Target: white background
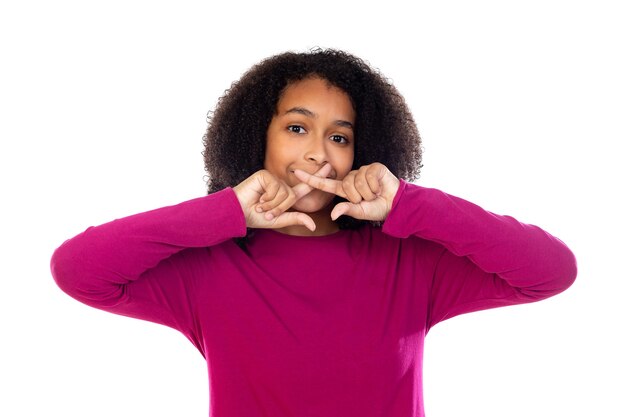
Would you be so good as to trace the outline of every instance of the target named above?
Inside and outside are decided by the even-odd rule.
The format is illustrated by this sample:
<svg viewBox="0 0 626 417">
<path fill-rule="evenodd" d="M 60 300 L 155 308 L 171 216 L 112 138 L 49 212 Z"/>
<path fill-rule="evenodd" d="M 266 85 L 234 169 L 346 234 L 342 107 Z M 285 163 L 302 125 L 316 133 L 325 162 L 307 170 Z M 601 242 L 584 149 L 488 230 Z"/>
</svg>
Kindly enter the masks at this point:
<svg viewBox="0 0 626 417">
<path fill-rule="evenodd" d="M 208 381 L 203 358 L 183 336 L 168 328 L 101 312 L 74 301 L 59 290 L 50 276 L 49 259 L 56 246 L 89 226 L 205 194 L 201 139 L 206 127 L 206 115 L 232 81 L 260 59 L 286 50 L 305 51 L 314 46 L 342 48 L 363 58 L 392 80 L 408 101 L 424 141 L 424 166 L 419 183 L 468 199 L 492 211 L 538 225 L 565 241 L 578 257 L 578 281 L 566 292 L 542 303 L 492 310 L 458 317 L 435 327 L 426 339 L 424 381 L 427 416 L 625 416 L 624 302 L 624 185 L 623 171 L 626 105 L 625 18 L 616 1 L 447 1 L 417 2 L 411 7 L 390 0 L 378 3 L 338 1 L 223 3 L 179 1 L 3 1 L 0 7 L 0 173 L 1 189 L 0 416 L 206 416 L 208 412 Z"/>
</svg>

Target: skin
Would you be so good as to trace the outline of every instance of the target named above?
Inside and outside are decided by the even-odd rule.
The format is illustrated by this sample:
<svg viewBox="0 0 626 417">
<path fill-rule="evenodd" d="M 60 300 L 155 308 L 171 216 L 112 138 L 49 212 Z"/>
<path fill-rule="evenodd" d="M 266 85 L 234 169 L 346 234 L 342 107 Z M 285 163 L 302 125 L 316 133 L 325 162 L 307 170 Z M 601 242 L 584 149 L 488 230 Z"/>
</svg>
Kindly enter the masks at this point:
<svg viewBox="0 0 626 417">
<path fill-rule="evenodd" d="M 399 186 L 399 181 L 383 164 L 375 163 L 351 170 L 354 158 L 354 127 L 356 115 L 348 95 L 342 90 L 319 78 L 309 78 L 292 84 L 286 88 L 277 105 L 276 112 L 267 130 L 264 169 L 257 172 L 234 188 L 245 215 L 247 226 L 255 228 L 273 228 L 280 232 L 292 235 L 329 235 L 339 230 L 334 220 L 342 214 L 365 220 L 384 220 L 391 208 L 391 204 Z M 334 207 L 331 203 L 336 194 L 349 200 Z"/>
</svg>

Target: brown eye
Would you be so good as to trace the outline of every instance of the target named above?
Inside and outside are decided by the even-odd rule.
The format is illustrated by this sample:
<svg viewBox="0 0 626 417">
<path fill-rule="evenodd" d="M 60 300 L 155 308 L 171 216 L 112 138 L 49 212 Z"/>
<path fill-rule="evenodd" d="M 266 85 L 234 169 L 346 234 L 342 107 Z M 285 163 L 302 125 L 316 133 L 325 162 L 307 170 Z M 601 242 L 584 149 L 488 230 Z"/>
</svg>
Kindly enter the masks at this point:
<svg viewBox="0 0 626 417">
<path fill-rule="evenodd" d="M 306 131 L 302 126 L 296 125 L 291 125 L 287 127 L 287 130 L 291 131 L 291 132 L 299 134 L 306 133 Z"/>
<path fill-rule="evenodd" d="M 350 142 L 344 136 L 338 135 L 334 135 L 330 137 L 332 141 L 341 144 L 347 144 Z"/>
</svg>

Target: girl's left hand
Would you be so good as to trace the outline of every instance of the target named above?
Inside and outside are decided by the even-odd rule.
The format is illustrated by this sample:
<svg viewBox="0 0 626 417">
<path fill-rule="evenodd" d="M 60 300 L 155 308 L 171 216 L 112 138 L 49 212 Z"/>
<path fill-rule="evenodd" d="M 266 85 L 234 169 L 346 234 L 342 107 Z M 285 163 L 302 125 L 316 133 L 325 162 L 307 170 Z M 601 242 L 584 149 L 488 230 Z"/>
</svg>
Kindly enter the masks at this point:
<svg viewBox="0 0 626 417">
<path fill-rule="evenodd" d="M 295 170 L 293 174 L 304 183 L 323 191 L 335 194 L 348 200 L 348 202 L 343 202 L 336 205 L 331 212 L 331 217 L 333 221 L 343 214 L 362 220 L 384 221 L 391 209 L 392 203 L 401 182 L 390 172 L 386 166 L 380 163 L 373 163 L 361 167 L 348 173 L 342 180 L 335 180 L 312 175 L 300 170 Z"/>
</svg>

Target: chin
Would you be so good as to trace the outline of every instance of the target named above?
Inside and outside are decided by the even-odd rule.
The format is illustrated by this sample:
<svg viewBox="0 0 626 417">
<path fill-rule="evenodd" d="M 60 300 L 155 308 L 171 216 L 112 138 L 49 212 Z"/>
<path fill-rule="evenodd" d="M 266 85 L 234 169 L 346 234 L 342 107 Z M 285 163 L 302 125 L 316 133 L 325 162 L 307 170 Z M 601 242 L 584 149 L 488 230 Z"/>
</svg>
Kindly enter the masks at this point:
<svg viewBox="0 0 626 417">
<path fill-rule="evenodd" d="M 292 210 L 301 212 L 306 213 L 311 213 L 320 211 L 330 205 L 333 199 L 333 195 L 320 191 L 314 191 L 309 194 L 303 197 L 294 204 L 291 208 Z"/>
</svg>

